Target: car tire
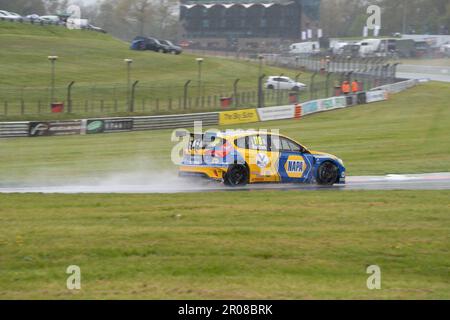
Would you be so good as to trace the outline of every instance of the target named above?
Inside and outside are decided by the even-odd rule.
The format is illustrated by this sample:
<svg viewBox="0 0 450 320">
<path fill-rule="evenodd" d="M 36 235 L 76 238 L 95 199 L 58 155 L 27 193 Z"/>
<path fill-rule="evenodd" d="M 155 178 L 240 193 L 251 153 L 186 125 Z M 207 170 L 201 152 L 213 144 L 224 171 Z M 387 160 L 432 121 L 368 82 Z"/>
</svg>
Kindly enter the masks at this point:
<svg viewBox="0 0 450 320">
<path fill-rule="evenodd" d="M 165 50 L 163 49 L 159 49 L 158 52 L 161 53 L 165 53 Z"/>
<path fill-rule="evenodd" d="M 234 164 L 236 165 L 231 165 L 228 169 L 228 170 L 224 176 L 224 184 L 231 187 L 245 186 L 248 182 L 249 180 L 249 172 L 248 168 L 244 165 L 240 165 Z"/>
<path fill-rule="evenodd" d="M 319 185 L 332 185 L 336 183 L 338 179 L 338 169 L 337 165 L 329 161 L 327 161 L 319 165 L 317 172 L 316 180 Z"/>
<path fill-rule="evenodd" d="M 267 89 L 273 90 L 274 88 L 275 87 L 271 84 L 270 83 L 267 87 Z"/>
<path fill-rule="evenodd" d="M 297 86 L 294 86 L 292 89 L 292 91 L 298 91 L 301 89 Z"/>
</svg>

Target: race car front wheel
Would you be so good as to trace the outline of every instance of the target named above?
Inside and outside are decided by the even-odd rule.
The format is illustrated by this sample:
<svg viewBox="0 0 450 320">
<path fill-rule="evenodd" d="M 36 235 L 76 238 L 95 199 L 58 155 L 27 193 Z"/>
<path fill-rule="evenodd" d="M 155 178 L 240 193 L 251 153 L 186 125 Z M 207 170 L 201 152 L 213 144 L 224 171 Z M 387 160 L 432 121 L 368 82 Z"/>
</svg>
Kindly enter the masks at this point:
<svg viewBox="0 0 450 320">
<path fill-rule="evenodd" d="M 231 166 L 230 166 L 224 177 L 224 183 L 225 185 L 234 187 L 235 186 L 243 186 L 247 184 L 248 182 L 249 175 L 247 167 L 243 165 L 233 165 Z"/>
<path fill-rule="evenodd" d="M 318 184 L 323 185 L 332 185 L 337 182 L 338 176 L 338 168 L 334 163 L 330 162 L 324 162 L 319 166 L 316 179 Z"/>
</svg>

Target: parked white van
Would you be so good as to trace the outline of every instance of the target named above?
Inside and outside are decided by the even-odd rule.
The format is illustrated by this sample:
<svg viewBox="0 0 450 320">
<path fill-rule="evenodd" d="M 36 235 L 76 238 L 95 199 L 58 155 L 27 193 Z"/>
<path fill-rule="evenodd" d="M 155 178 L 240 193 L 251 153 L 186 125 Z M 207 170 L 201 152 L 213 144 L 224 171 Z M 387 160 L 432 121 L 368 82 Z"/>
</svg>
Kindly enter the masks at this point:
<svg viewBox="0 0 450 320">
<path fill-rule="evenodd" d="M 397 39 L 366 39 L 358 43 L 360 46 L 360 50 L 359 52 L 361 57 L 380 56 L 386 56 L 396 51 L 396 43 Z"/>
<path fill-rule="evenodd" d="M 311 54 L 320 52 L 320 46 L 319 42 L 315 41 L 311 41 L 313 42 L 308 42 L 294 43 L 289 46 L 289 53 L 294 54 Z"/>
</svg>

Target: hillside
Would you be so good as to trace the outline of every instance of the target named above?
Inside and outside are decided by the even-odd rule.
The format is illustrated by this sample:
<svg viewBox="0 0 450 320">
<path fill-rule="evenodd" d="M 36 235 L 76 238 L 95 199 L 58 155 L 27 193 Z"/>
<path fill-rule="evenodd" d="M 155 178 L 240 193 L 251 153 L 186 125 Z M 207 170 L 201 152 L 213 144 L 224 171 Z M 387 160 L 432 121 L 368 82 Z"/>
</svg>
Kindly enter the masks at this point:
<svg viewBox="0 0 450 320">
<path fill-rule="evenodd" d="M 133 58 L 131 81 L 139 80 L 138 93 L 141 97 L 151 99 L 172 97 L 175 99 L 183 94 L 183 86 L 187 80 L 192 80 L 191 88 L 197 86 L 198 66 L 194 56 L 189 54 L 175 55 L 157 53 L 149 51 L 139 52 L 129 50 L 129 44 L 107 35 L 89 31 L 71 30 L 54 26 L 37 26 L 6 22 L 0 22 L 0 67 L 4 76 L 0 78 L 0 107 L 5 100 L 11 105 L 16 104 L 22 98 L 34 106 L 39 99 L 43 103 L 47 102 L 50 83 L 50 64 L 47 58 L 50 54 L 59 56 L 56 66 L 56 91 L 57 99 L 64 100 L 67 86 L 71 81 L 75 81 L 74 92 L 74 99 L 83 102 L 87 99 L 100 100 L 118 96 L 120 105 L 125 102 L 127 77 L 124 58 Z M 205 95 L 220 95 L 231 92 L 235 79 L 240 78 L 239 89 L 256 91 L 259 68 L 255 63 L 207 57 L 203 63 L 202 70 L 203 91 Z M 284 74 L 294 77 L 296 72 L 266 66 L 263 71 L 267 74 Z M 191 89 L 190 94 L 198 93 L 196 89 Z M 307 83 L 307 79 L 300 79 Z"/>
</svg>

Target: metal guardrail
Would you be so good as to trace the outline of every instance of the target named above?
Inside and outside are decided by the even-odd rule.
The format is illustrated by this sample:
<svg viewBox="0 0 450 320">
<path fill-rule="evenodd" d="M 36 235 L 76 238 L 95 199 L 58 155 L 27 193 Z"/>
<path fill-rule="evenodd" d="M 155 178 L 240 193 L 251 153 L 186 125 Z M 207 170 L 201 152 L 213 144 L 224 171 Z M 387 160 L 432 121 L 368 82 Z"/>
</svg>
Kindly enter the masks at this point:
<svg viewBox="0 0 450 320">
<path fill-rule="evenodd" d="M 389 93 L 398 93 L 405 90 L 413 87 L 417 85 L 419 81 L 415 79 L 411 79 L 409 80 L 403 81 L 391 84 L 381 86 L 371 89 L 370 91 L 382 90 L 386 90 Z"/>
<path fill-rule="evenodd" d="M 194 121 L 202 121 L 203 125 L 209 126 L 212 125 L 217 125 L 219 121 L 219 112 L 213 112 L 211 113 L 202 113 L 192 114 L 174 115 L 160 116 L 138 117 L 133 117 L 134 123 L 133 127 L 133 131 L 151 130 L 176 128 L 183 127 L 194 127 Z"/>
<path fill-rule="evenodd" d="M 108 119 L 111 120 L 112 118 L 92 118 L 94 119 L 50 121 L 34 121 L 12 122 L 0 122 L 0 138 L 23 137 L 46 135 L 56 135 L 79 134 L 86 133 L 86 128 L 82 125 L 89 122 Z M 218 125 L 219 121 L 219 112 L 212 112 L 210 113 L 182 114 L 178 115 L 154 116 L 123 117 L 113 118 L 116 122 L 125 122 L 131 119 L 133 123 L 131 131 L 153 130 L 178 128 L 182 127 L 189 128 L 194 126 L 194 121 L 202 121 L 203 125 L 208 126 Z M 119 127 L 108 130 L 108 132 L 119 131 L 129 131 Z M 40 134 L 35 130 L 39 128 Z"/>
<path fill-rule="evenodd" d="M 29 122 L 23 121 L 25 122 L 8 122 L 0 123 L 0 136 L 1 138 L 14 137 L 19 137 L 28 136 L 29 126 Z"/>
</svg>

